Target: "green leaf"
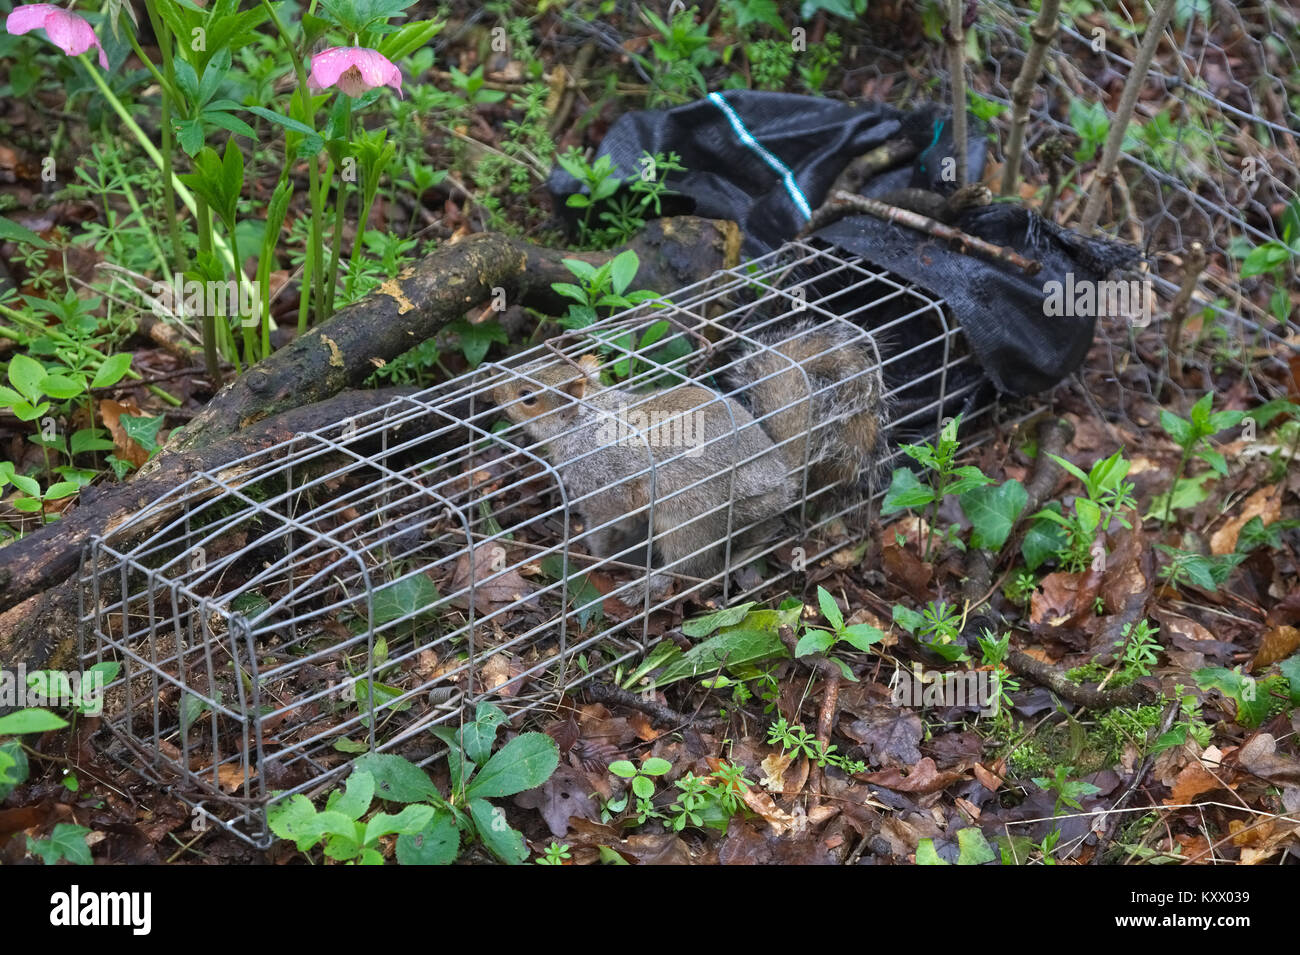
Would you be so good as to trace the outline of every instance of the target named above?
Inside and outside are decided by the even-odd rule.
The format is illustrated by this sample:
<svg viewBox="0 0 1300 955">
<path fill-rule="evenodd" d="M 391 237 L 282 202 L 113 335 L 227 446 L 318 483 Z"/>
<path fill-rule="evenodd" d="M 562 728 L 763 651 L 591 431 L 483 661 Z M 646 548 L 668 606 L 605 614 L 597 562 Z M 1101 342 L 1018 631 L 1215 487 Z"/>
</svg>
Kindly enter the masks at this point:
<svg viewBox="0 0 1300 955">
<path fill-rule="evenodd" d="M 143 416 L 121 415 L 119 419 L 119 423 L 128 436 L 138 444 L 147 452 L 151 454 L 158 449 L 157 434 L 165 420 L 164 416 L 160 415 L 155 417 Z"/>
<path fill-rule="evenodd" d="M 36 404 L 41 396 L 40 385 L 41 381 L 46 378 L 46 372 L 41 363 L 26 355 L 19 353 L 10 358 L 8 370 L 8 379 L 15 389 L 31 403 Z"/>
<path fill-rule="evenodd" d="M 46 865 L 52 865 L 63 859 L 77 865 L 93 865 L 93 860 L 85 839 L 91 832 L 90 828 L 64 823 L 57 823 L 52 831 L 50 838 L 39 840 L 29 840 L 28 847 L 32 852 L 40 856 Z"/>
<path fill-rule="evenodd" d="M 452 814 L 439 810 L 419 832 L 399 835 L 396 845 L 396 858 L 401 865 L 450 865 L 459 854 L 460 834 Z"/>
<path fill-rule="evenodd" d="M 1278 668 L 1280 673 L 1288 682 L 1290 703 L 1294 706 L 1300 706 L 1300 652 L 1279 663 Z"/>
<path fill-rule="evenodd" d="M 52 248 L 50 244 L 36 233 L 5 217 L 0 216 L 0 240 L 29 244 L 40 248 L 47 249 Z"/>
<path fill-rule="evenodd" d="M 375 591 L 373 602 L 373 619 L 376 626 L 413 616 L 433 606 L 440 598 L 437 588 L 425 574 L 420 573 L 387 584 Z"/>
<path fill-rule="evenodd" d="M 1181 418 L 1166 410 L 1162 410 L 1160 416 L 1161 426 L 1173 439 L 1180 447 L 1187 448 L 1196 437 L 1191 422 Z"/>
<path fill-rule="evenodd" d="M 503 811 L 481 798 L 470 799 L 468 806 L 469 812 L 479 838 L 488 849 L 502 861 L 508 864 L 521 864 L 527 860 L 529 851 L 521 834 L 508 825 Z"/>
<path fill-rule="evenodd" d="M 925 624 L 924 614 L 899 605 L 894 605 L 892 612 L 892 618 L 900 627 L 909 633 L 914 634 Z"/>
<path fill-rule="evenodd" d="M 1211 490 L 1205 486 L 1207 482 L 1214 480 L 1216 476 L 1213 471 L 1207 471 L 1193 477 L 1180 479 L 1175 484 L 1172 492 L 1173 496 L 1172 508 L 1176 510 L 1196 507 L 1210 496 Z M 1154 496 L 1149 510 L 1144 519 L 1163 518 L 1169 493 Z"/>
<path fill-rule="evenodd" d="M 626 250 L 615 257 L 612 261 L 611 279 L 613 290 L 620 295 L 626 290 L 635 277 L 639 267 L 639 260 L 637 254 L 631 250 Z"/>
<path fill-rule="evenodd" d="M 938 855 L 931 838 L 924 838 L 919 841 L 916 849 L 915 860 L 917 865 L 936 866 L 951 865 Z"/>
<path fill-rule="evenodd" d="M 1255 248 L 1248 254 L 1242 264 L 1240 274 L 1242 279 L 1269 273 L 1274 269 L 1286 263 L 1291 256 L 1291 251 L 1284 245 L 1278 242 L 1270 241 Z"/>
<path fill-rule="evenodd" d="M 63 375 L 47 375 L 41 381 L 39 387 L 44 394 L 59 400 L 67 400 L 85 392 L 85 383 Z"/>
<path fill-rule="evenodd" d="M 384 56 L 394 63 L 408 56 L 415 51 L 423 47 L 444 28 L 446 22 L 433 19 L 411 21 L 402 25 L 397 31 L 384 37 L 376 48 Z"/>
<path fill-rule="evenodd" d="M 558 746 L 548 734 L 528 731 L 512 739 L 487 761 L 471 781 L 466 791 L 467 798 L 486 798 L 512 795 L 541 785 L 551 776 L 559 762 Z"/>
<path fill-rule="evenodd" d="M 615 775 L 621 778 L 630 779 L 634 778 L 638 772 L 636 765 L 631 760 L 616 760 L 608 765 L 608 770 Z"/>
<path fill-rule="evenodd" d="M 887 516 L 900 511 L 924 507 L 935 500 L 934 492 L 929 486 L 922 483 L 912 471 L 906 468 L 898 468 L 893 473 L 891 484 L 882 506 L 882 515 Z"/>
<path fill-rule="evenodd" d="M 1059 553 L 1065 547 L 1068 538 L 1066 530 L 1051 520 L 1040 517 L 1031 524 L 1022 542 L 1021 551 L 1029 571 L 1035 571 L 1043 562 Z M 1048 507 L 1060 507 L 1056 502 L 1051 502 Z"/>
<path fill-rule="evenodd" d="M 1075 509 L 1079 520 L 1080 529 L 1087 535 L 1091 535 L 1096 528 L 1100 521 L 1100 506 L 1091 500 L 1083 497 L 1077 497 L 1074 502 Z"/>
<path fill-rule="evenodd" d="M 1018 480 L 1011 479 L 996 487 L 988 486 L 971 488 L 958 497 L 961 508 L 973 526 L 971 545 L 996 552 L 1002 548 L 1015 522 L 1027 502 L 1027 493 Z"/>
<path fill-rule="evenodd" d="M 500 709 L 491 703 L 483 702 L 477 708 L 475 720 L 465 726 L 460 735 L 460 744 L 465 754 L 473 763 L 481 765 L 489 758 L 499 727 L 507 723 L 507 717 Z"/>
<path fill-rule="evenodd" d="M 646 775 L 653 776 L 658 776 L 666 774 L 672 767 L 671 763 L 667 760 L 657 757 L 650 757 L 640 766 L 640 772 Z"/>
<path fill-rule="evenodd" d="M 38 708 L 28 708 L 0 717 L 0 735 L 18 735 L 56 730 L 69 726 L 67 721 L 47 710 Z"/>
<path fill-rule="evenodd" d="M 863 624 L 856 624 L 845 628 L 839 635 L 840 639 L 862 652 L 868 651 L 871 646 L 884 640 L 886 634 L 874 626 Z"/>
<path fill-rule="evenodd" d="M 411 803 L 431 799 L 440 799 L 441 795 L 424 770 L 402 757 L 392 754 L 370 753 L 356 759 L 353 769 L 369 772 L 374 776 L 376 794 L 383 800 L 401 803 Z"/>
<path fill-rule="evenodd" d="M 957 479 L 946 486 L 945 495 L 961 495 L 974 488 L 990 485 L 995 482 L 984 474 L 977 467 L 970 465 L 955 468 L 952 473 Z"/>
<path fill-rule="evenodd" d="M 817 592 L 819 607 L 824 618 L 829 622 L 835 630 L 843 629 L 843 616 L 831 594 L 819 585 Z"/>
<path fill-rule="evenodd" d="M 813 629 L 809 629 L 801 636 L 796 646 L 795 653 L 797 657 L 804 657 L 816 653 L 823 653 L 835 643 L 835 635 L 827 631 Z"/>
<path fill-rule="evenodd" d="M 720 628 L 736 625 L 742 621 L 756 602 L 750 601 L 683 622 L 681 629 L 686 636 L 693 638 L 698 638 L 707 636 Z"/>
<path fill-rule="evenodd" d="M 113 355 L 106 359 L 99 367 L 91 383 L 92 388 L 110 387 L 122 379 L 129 369 L 133 358 L 133 354 L 124 352 Z"/>
<path fill-rule="evenodd" d="M 957 831 L 957 838 L 959 849 L 958 865 L 980 865 L 998 860 L 998 856 L 991 847 L 980 829 L 973 827 L 967 827 Z"/>
<path fill-rule="evenodd" d="M 18 740 L 0 741 L 0 803 L 6 800 L 15 787 L 29 779 L 29 765 L 26 754 Z"/>
<path fill-rule="evenodd" d="M 790 655 L 775 630 L 738 627 L 720 633 L 698 644 L 665 667 L 656 680 L 655 687 L 662 687 L 680 679 L 694 677 L 716 670 L 721 666 L 731 668 L 760 661 L 786 658 Z"/>
<path fill-rule="evenodd" d="M 327 810 L 339 811 L 354 821 L 359 819 L 369 810 L 375 791 L 375 781 L 372 773 L 354 769 L 353 773 L 347 778 L 345 791 L 336 790 L 330 795 L 326 806 Z"/>
<path fill-rule="evenodd" d="M 362 845 L 372 846 L 381 836 L 393 834 L 417 834 L 432 822 L 435 814 L 434 807 L 427 804 L 418 803 L 405 806 L 398 814 L 378 813 L 367 822 Z"/>
<path fill-rule="evenodd" d="M 472 368 L 481 363 L 493 342 L 504 345 L 509 343 L 509 337 L 496 319 L 489 320 L 475 324 L 462 319 L 451 323 L 446 327 L 446 331 L 457 336 L 461 351 Z"/>
</svg>

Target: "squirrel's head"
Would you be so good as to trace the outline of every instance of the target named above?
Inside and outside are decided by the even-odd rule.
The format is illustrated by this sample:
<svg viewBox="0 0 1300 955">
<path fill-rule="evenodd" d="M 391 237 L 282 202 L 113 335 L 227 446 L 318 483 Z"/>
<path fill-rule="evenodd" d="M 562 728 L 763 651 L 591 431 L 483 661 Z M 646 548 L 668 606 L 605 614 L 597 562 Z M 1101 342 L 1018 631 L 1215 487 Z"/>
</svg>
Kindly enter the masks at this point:
<svg viewBox="0 0 1300 955">
<path fill-rule="evenodd" d="M 588 354 L 577 359 L 531 364 L 513 372 L 511 377 L 493 389 L 493 401 L 513 422 L 536 425 L 538 429 L 558 434 L 575 415 L 578 403 L 600 387 L 600 363 L 595 355 Z"/>
</svg>

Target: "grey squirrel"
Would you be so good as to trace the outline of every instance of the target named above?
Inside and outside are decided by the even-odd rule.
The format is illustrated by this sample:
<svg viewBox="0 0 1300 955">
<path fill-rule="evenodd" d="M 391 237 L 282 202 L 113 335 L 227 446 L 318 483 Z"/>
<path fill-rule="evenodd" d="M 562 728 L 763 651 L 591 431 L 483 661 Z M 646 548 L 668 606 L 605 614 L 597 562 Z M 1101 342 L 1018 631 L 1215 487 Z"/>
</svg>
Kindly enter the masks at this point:
<svg viewBox="0 0 1300 955">
<path fill-rule="evenodd" d="M 653 595 L 665 593 L 671 573 L 706 579 L 724 571 L 728 539 L 735 538 L 732 556 L 772 535 L 776 520 L 805 493 L 805 463 L 808 493 L 827 484 L 843 483 L 845 496 L 860 496 L 860 483 L 882 459 L 882 428 L 887 421 L 877 355 L 867 334 L 844 320 L 819 324 L 805 320 L 750 335 L 757 344 L 744 348 L 721 374 L 727 395 L 690 383 L 646 393 L 601 383 L 599 360 L 593 355 L 542 360 L 520 368 L 493 390 L 494 402 L 535 441 L 545 443 L 547 459 L 557 468 L 568 502 L 585 523 L 587 549 L 596 557 L 611 557 L 652 538 L 659 557 L 647 586 Z"/>
</svg>

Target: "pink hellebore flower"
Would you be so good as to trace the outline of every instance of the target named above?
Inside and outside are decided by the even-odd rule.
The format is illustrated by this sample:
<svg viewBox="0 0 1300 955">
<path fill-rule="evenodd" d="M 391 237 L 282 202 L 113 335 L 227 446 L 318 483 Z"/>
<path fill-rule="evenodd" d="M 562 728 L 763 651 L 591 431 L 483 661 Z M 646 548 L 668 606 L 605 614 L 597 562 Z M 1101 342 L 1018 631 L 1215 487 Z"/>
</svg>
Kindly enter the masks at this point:
<svg viewBox="0 0 1300 955">
<path fill-rule="evenodd" d="M 355 98 L 364 94 L 367 90 L 386 85 L 394 87 L 401 97 L 402 76 L 397 67 L 380 53 L 372 49 L 361 47 L 333 47 L 313 56 L 310 63 L 312 84 L 321 89 L 337 85 L 344 94 Z"/>
<path fill-rule="evenodd" d="M 98 48 L 98 58 L 101 68 L 108 69 L 108 62 L 105 53 L 92 27 L 84 18 L 51 4 L 39 3 L 16 6 L 7 17 L 5 27 L 8 33 L 18 35 L 40 28 L 44 28 L 50 41 L 70 56 L 82 54 L 92 47 Z"/>
</svg>

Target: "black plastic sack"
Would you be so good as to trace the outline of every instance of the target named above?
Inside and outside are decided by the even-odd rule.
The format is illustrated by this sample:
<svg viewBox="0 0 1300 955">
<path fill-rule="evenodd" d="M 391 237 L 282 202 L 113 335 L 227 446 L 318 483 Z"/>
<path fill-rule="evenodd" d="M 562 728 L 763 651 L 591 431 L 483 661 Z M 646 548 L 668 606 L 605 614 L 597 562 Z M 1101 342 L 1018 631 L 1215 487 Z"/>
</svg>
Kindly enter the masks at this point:
<svg viewBox="0 0 1300 955">
<path fill-rule="evenodd" d="M 639 173 L 642 154 L 677 152 L 686 171 L 666 180 L 681 198 L 663 211 L 735 220 L 744 232 L 746 254 L 756 256 L 779 246 L 799 233 L 849 161 L 891 139 L 908 136 L 921 148 L 914 161 L 872 179 L 862 191 L 872 196 L 907 186 L 945 193 L 955 186 L 944 178 L 943 158 L 954 155 L 950 122 L 933 107 L 907 112 L 882 104 L 850 105 L 825 98 L 744 90 L 723 92 L 671 110 L 626 113 L 613 124 L 600 147 L 624 179 Z M 964 254 L 925 234 L 866 216 L 846 217 L 816 235 L 948 301 L 985 373 L 999 390 L 1022 395 L 1052 387 L 1081 364 L 1094 336 L 1093 316 L 1045 316 L 1045 288 L 1048 282 L 1097 281 L 1136 258 L 1136 251 L 1111 241 L 1085 238 L 1053 225 L 1032 212 L 1008 203 L 969 210 L 954 224 L 963 231 L 1014 250 L 1044 267 L 1031 277 L 1015 267 Z M 971 179 L 981 176 L 985 158 L 984 131 L 972 120 L 967 153 Z M 558 209 L 582 186 L 558 167 L 548 181 Z"/>
</svg>

